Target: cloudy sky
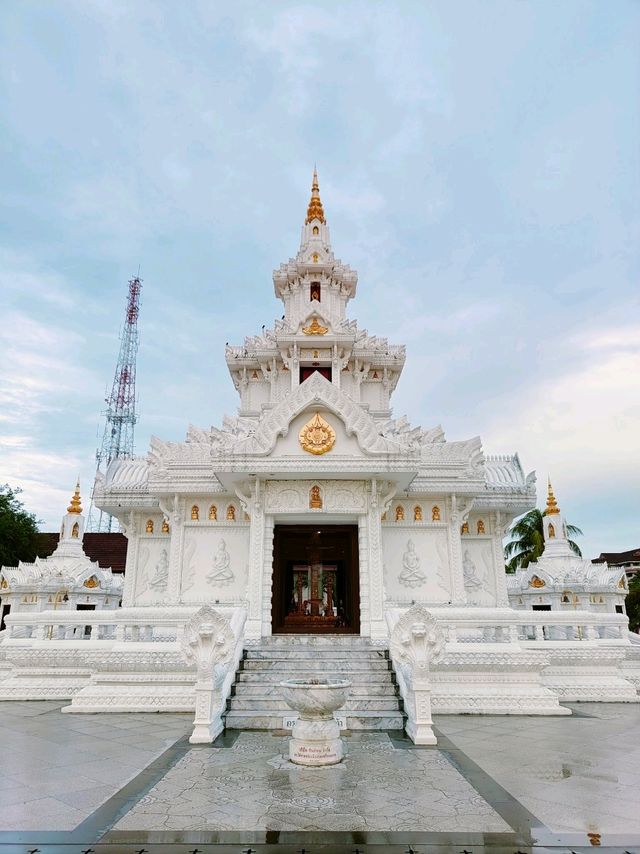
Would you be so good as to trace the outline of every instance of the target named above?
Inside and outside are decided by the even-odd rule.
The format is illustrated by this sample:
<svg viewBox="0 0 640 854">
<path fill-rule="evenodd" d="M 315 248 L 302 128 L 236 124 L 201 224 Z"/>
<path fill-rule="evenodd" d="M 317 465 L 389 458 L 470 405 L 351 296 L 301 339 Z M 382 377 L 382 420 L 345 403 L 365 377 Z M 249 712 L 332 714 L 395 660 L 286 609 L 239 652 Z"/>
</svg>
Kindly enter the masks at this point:
<svg viewBox="0 0 640 854">
<path fill-rule="evenodd" d="M 525 469 L 538 471 L 540 491 L 549 472 L 568 519 L 583 528 L 586 556 L 640 546 L 640 320 L 638 309 L 640 158 L 640 6 L 633 2 L 460 0 L 436 2 L 156 2 L 108 0 L 3 3 L 0 12 L 0 359 L 0 480 L 24 487 L 23 500 L 48 529 L 56 529 L 78 472 L 88 494 L 106 390 L 111 386 L 129 277 L 140 268 L 144 282 L 138 374 L 139 412 L 135 449 L 144 454 L 151 434 L 181 441 L 188 422 L 208 426 L 236 408 L 236 397 L 223 360 L 224 341 L 236 343 L 282 314 L 273 294 L 270 271 L 296 252 L 315 161 L 336 255 L 359 271 L 359 292 L 350 314 L 371 332 L 408 345 L 407 367 L 395 395 L 395 413 L 428 427 L 441 422 L 450 440 L 481 434 L 487 453 L 519 452 Z"/>
</svg>

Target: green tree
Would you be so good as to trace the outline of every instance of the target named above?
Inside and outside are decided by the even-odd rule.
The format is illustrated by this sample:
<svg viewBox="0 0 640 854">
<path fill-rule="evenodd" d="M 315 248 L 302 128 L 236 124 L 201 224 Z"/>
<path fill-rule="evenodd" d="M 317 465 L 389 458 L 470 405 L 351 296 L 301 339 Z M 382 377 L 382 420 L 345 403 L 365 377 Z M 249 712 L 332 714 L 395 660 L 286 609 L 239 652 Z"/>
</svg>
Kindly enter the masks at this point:
<svg viewBox="0 0 640 854">
<path fill-rule="evenodd" d="M 640 573 L 636 573 L 629 582 L 628 587 L 629 592 L 625 600 L 625 605 L 629 621 L 629 627 L 631 631 L 638 632 L 640 628 Z"/>
<path fill-rule="evenodd" d="M 35 515 L 25 510 L 23 504 L 17 496 L 23 491 L 19 488 L 13 489 L 7 484 L 0 485 L 0 566 L 16 566 L 20 560 L 31 563 L 37 555 L 37 544 L 38 522 Z"/>
<path fill-rule="evenodd" d="M 510 539 L 504 550 L 507 572 L 512 573 L 519 568 L 526 568 L 530 562 L 537 561 L 544 551 L 543 517 L 548 514 L 536 508 L 530 511 L 515 521 L 508 533 Z M 567 531 L 569 536 L 582 535 L 582 531 L 575 526 L 567 524 Z M 572 539 L 568 539 L 571 550 L 578 556 L 582 556 L 580 548 Z"/>
</svg>

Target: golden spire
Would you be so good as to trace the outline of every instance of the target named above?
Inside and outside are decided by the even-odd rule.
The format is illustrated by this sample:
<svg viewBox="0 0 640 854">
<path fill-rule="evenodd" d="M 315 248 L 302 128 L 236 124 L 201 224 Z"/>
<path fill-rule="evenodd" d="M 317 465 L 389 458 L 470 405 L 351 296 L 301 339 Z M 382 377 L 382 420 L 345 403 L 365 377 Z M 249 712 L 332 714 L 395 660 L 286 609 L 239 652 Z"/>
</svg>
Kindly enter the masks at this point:
<svg viewBox="0 0 640 854">
<path fill-rule="evenodd" d="M 308 207 L 305 225 L 310 223 L 314 218 L 325 224 L 326 222 L 322 204 L 319 193 L 319 188 L 316 168 L 314 167 L 311 198 Z"/>
<path fill-rule="evenodd" d="M 557 505 L 557 502 L 553 492 L 553 488 L 549 477 L 548 482 L 548 493 L 546 510 L 545 511 L 546 515 L 556 515 L 560 514 L 560 509 Z"/>
<path fill-rule="evenodd" d="M 78 479 L 73 497 L 72 496 L 70 504 L 67 510 L 68 513 L 79 514 L 82 512 L 80 492 L 80 488 L 79 479 Z"/>
</svg>

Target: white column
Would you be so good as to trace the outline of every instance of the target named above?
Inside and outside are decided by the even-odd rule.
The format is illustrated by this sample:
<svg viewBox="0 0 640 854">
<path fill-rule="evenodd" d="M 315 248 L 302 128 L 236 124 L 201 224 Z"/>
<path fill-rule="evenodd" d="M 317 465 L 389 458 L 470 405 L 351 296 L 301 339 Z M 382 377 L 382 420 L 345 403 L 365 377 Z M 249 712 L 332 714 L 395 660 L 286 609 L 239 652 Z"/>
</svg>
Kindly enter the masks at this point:
<svg viewBox="0 0 640 854">
<path fill-rule="evenodd" d="M 508 607 L 509 603 L 506 579 L 504 552 L 502 541 L 510 524 L 500 511 L 496 511 L 494 519 L 493 546 L 493 553 L 496 578 L 496 603 L 497 607 Z"/>
<path fill-rule="evenodd" d="M 462 562 L 461 536 L 460 529 L 463 512 L 455 495 L 452 495 L 449 504 L 449 517 L 448 536 L 452 605 L 463 605 L 467 603 L 467 598 L 464 586 L 464 578 Z"/>
<path fill-rule="evenodd" d="M 248 599 L 248 616 L 245 629 L 247 639 L 258 639 L 264 635 L 271 635 L 271 588 L 273 568 L 273 517 L 265 514 L 261 480 L 257 478 L 252 488 L 250 512 L 251 519 L 250 528 Z"/>
<path fill-rule="evenodd" d="M 171 603 L 178 603 L 182 568 L 182 558 L 184 542 L 184 527 L 186 500 L 174 496 L 170 527 L 169 573 L 165 600 Z"/>
<path fill-rule="evenodd" d="M 367 515 L 363 519 L 366 537 L 366 548 L 367 558 L 369 603 L 369 633 L 372 639 L 386 639 L 388 635 L 384 614 L 384 595 L 380 505 L 377 492 L 377 481 L 371 480 L 371 491 L 368 497 L 368 508 Z"/>
<path fill-rule="evenodd" d="M 135 605 L 135 591 L 138 569 L 138 558 L 140 542 L 138 523 L 135 515 L 132 511 L 128 516 L 128 520 L 124 530 L 125 535 L 128 541 L 125 570 L 122 603 L 122 607 L 129 607 Z"/>
</svg>

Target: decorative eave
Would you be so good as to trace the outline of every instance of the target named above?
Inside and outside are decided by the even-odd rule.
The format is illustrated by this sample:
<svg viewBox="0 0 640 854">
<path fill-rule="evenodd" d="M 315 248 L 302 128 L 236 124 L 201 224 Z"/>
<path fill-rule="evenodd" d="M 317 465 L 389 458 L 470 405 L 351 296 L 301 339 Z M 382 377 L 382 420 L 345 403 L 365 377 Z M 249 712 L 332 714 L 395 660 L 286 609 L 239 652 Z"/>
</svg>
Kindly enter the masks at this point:
<svg viewBox="0 0 640 854">
<path fill-rule="evenodd" d="M 363 453 L 373 457 L 396 457 L 411 464 L 416 470 L 419 463 L 419 453 L 381 435 L 377 423 L 369 414 L 336 386 L 316 372 L 264 415 L 256 426 L 254 433 L 230 445 L 225 451 L 224 457 L 264 457 L 272 452 L 279 437 L 287 434 L 291 421 L 304 410 L 312 406 L 324 407 L 339 417 L 344 423 L 347 435 L 355 436 Z M 214 465 L 216 469 L 225 462 L 214 452 Z"/>
</svg>

